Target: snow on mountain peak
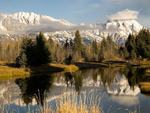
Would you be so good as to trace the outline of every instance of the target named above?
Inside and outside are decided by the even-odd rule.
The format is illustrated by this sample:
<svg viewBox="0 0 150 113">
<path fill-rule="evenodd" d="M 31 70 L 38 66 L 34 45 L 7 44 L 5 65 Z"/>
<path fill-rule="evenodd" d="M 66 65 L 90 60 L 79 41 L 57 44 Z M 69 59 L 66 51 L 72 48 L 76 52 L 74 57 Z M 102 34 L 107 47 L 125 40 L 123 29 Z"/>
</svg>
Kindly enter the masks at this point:
<svg viewBox="0 0 150 113">
<path fill-rule="evenodd" d="M 134 11 L 126 9 L 127 10 L 120 11 L 110 16 L 108 20 L 104 25 L 104 31 L 106 31 L 102 34 L 105 34 L 105 38 L 107 35 L 111 35 L 117 43 L 122 44 L 124 43 L 130 33 L 135 34 L 139 32 L 143 27 L 137 20 L 138 18 L 138 12 L 136 11 Z"/>
<path fill-rule="evenodd" d="M 6 34 L 29 33 L 33 34 L 41 31 L 47 34 L 47 38 L 50 37 L 55 37 L 55 40 L 57 40 L 60 42 L 64 42 L 66 38 L 70 38 L 70 39 L 74 38 L 74 33 L 76 29 L 80 30 L 81 34 L 84 39 L 83 40 L 87 43 L 92 42 L 92 40 L 94 40 L 101 41 L 104 37 L 111 36 L 114 41 L 119 44 L 124 44 L 125 41 L 130 33 L 137 33 L 144 27 L 137 22 L 138 14 L 138 12 L 126 9 L 126 10 L 121 11 L 114 14 L 109 17 L 108 21 L 104 24 L 85 24 L 83 23 L 79 25 L 75 25 L 68 21 L 63 19 L 56 19 L 52 17 L 44 15 L 40 15 L 32 12 L 31 13 L 25 12 L 20 12 L 12 14 L 6 14 L 0 13 L 0 34 Z"/>
<path fill-rule="evenodd" d="M 17 12 L 19 13 L 15 13 L 8 16 L 13 17 L 13 19 L 19 20 L 20 23 L 29 24 L 39 24 L 40 22 L 39 23 L 40 17 L 41 16 L 32 12 L 31 13 L 23 12 Z"/>
<path fill-rule="evenodd" d="M 40 15 L 33 12 L 28 13 L 30 12 L 17 12 L 19 13 L 15 13 L 11 15 L 16 19 L 21 20 L 19 21 L 26 20 L 29 22 L 27 23 L 36 24 L 43 24 L 40 22 L 44 19 L 45 21 L 47 18 L 47 21 L 56 22 L 58 22 L 64 25 L 69 26 L 74 25 L 66 20 L 62 19 L 56 19 L 52 17 L 44 15 Z"/>
<path fill-rule="evenodd" d="M 28 31 L 32 30 L 31 31 L 35 29 L 35 30 L 40 31 L 44 28 L 42 27 L 46 28 L 43 30 L 47 30 L 51 28 L 51 29 L 64 28 L 74 26 L 74 24 L 72 24 L 72 23 L 65 20 L 56 19 L 52 17 L 44 15 L 40 15 L 33 12 L 16 12 L 18 13 L 9 14 L 5 14 L 1 13 L 0 16 L 0 33 L 3 32 L 14 32 L 23 31 L 30 30 Z M 29 27 L 33 27 L 31 28 Z M 33 28 L 34 27 L 34 29 Z"/>
</svg>

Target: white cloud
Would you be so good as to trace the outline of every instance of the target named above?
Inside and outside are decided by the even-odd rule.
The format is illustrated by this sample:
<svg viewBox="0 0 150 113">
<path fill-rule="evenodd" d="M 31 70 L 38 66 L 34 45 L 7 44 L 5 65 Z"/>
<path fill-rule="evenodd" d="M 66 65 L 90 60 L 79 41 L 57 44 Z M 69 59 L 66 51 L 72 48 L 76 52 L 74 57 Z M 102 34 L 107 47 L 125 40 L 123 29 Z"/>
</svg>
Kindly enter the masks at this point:
<svg viewBox="0 0 150 113">
<path fill-rule="evenodd" d="M 109 17 L 109 20 L 121 20 L 134 19 L 138 19 L 138 15 L 139 13 L 140 12 L 131 10 L 125 9 L 127 10 L 120 11 L 114 14 Z"/>
</svg>

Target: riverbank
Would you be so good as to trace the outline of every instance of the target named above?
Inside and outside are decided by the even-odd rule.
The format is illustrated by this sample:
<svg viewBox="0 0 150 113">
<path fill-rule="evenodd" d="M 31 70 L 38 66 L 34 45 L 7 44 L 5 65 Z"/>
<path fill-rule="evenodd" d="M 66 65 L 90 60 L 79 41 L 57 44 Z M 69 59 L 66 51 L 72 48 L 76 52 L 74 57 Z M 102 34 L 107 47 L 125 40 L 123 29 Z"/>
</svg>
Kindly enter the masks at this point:
<svg viewBox="0 0 150 113">
<path fill-rule="evenodd" d="M 77 62 L 70 65 L 61 64 L 55 63 L 51 63 L 47 65 L 43 65 L 39 67 L 31 67 L 30 69 L 28 68 L 17 68 L 12 65 L 9 64 L 5 62 L 0 62 L 0 79 L 4 79 L 19 78 L 23 78 L 28 77 L 32 74 L 37 74 L 41 73 L 44 74 L 59 72 L 63 72 L 61 71 L 68 72 L 74 72 L 79 70 L 80 69 L 96 68 L 101 67 L 124 67 L 129 65 L 134 66 L 146 67 L 150 67 L 150 61 L 140 60 L 142 61 L 112 61 L 96 62 Z M 150 72 L 149 68 L 147 72 L 150 73 Z"/>
<path fill-rule="evenodd" d="M 51 63 L 47 65 L 43 65 L 38 67 L 24 68 L 20 68 L 14 67 L 14 66 L 9 64 L 5 62 L 0 62 L 0 79 L 5 80 L 10 79 L 23 78 L 28 77 L 32 74 L 36 74 L 43 73 L 41 74 L 47 73 L 45 74 L 51 73 L 64 71 L 65 72 L 74 72 L 78 70 L 79 69 L 78 67 L 74 65 L 70 65 L 60 64 Z"/>
</svg>

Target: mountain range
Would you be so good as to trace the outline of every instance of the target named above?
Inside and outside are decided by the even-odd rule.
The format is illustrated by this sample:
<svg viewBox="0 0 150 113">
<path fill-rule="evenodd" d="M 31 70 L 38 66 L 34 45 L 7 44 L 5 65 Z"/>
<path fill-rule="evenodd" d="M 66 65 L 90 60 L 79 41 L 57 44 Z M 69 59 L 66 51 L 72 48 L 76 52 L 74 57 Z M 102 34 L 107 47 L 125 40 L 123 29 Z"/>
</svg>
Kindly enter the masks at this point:
<svg viewBox="0 0 150 113">
<path fill-rule="evenodd" d="M 84 41 L 87 43 L 93 41 L 91 40 L 95 40 L 99 41 L 103 39 L 102 38 L 109 36 L 108 35 L 112 36 L 113 40 L 120 44 L 124 43 L 124 42 L 129 34 L 130 33 L 137 33 L 144 27 L 135 19 L 128 18 L 124 19 L 119 19 L 111 20 L 113 19 L 108 19 L 106 23 L 94 24 L 84 25 L 86 24 L 79 24 L 81 25 L 74 24 L 66 20 L 62 19 L 56 19 L 52 17 L 44 15 L 37 14 L 32 12 L 31 13 L 27 12 L 17 12 L 19 13 L 7 14 L 1 13 L 0 16 L 0 34 L 4 36 L 5 35 L 9 36 L 13 35 L 26 34 L 36 34 L 36 33 L 41 31 L 44 32 L 44 33 L 47 38 L 51 37 L 55 38 L 53 39 L 59 41 L 63 41 L 67 38 L 71 39 L 74 38 L 74 33 L 76 29 L 80 30 L 82 36 Z"/>
</svg>

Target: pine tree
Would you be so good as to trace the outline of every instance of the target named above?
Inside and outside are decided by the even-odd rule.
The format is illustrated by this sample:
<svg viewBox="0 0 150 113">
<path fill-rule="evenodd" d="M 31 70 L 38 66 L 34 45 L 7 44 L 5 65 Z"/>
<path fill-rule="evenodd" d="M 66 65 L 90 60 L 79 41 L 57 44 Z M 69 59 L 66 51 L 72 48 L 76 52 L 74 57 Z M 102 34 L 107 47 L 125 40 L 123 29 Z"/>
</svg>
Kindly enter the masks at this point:
<svg viewBox="0 0 150 113">
<path fill-rule="evenodd" d="M 25 38 L 22 43 L 21 50 L 19 55 L 16 59 L 16 62 L 17 66 L 40 66 L 40 65 L 49 63 L 51 61 L 50 56 L 51 55 L 49 51 L 45 41 L 44 36 L 41 32 L 36 38 L 36 40 L 34 41 L 28 38 Z"/>
<path fill-rule="evenodd" d="M 143 29 L 143 31 L 142 29 L 136 37 L 136 44 L 137 52 L 138 56 L 140 56 L 144 58 L 150 58 L 150 34 L 149 30 Z"/>
<path fill-rule="evenodd" d="M 96 41 L 96 40 L 92 42 L 92 49 L 91 53 L 93 56 L 93 61 L 97 61 L 98 59 L 98 51 L 99 51 L 97 42 Z"/>
<path fill-rule="evenodd" d="M 25 67 L 30 65 L 30 63 L 31 65 L 33 61 L 31 61 L 35 58 L 33 58 L 34 54 L 33 56 L 34 50 L 33 52 L 34 44 L 32 40 L 28 38 L 24 38 L 22 42 L 20 53 L 18 57 L 16 59 L 16 63 L 17 67 Z"/>
<path fill-rule="evenodd" d="M 94 54 L 98 54 L 98 45 L 96 40 L 95 39 L 92 43 L 92 49 L 94 53 Z"/>
<path fill-rule="evenodd" d="M 111 60 L 117 58 L 115 57 L 119 57 L 118 56 L 117 50 L 118 52 L 117 45 L 116 46 L 115 42 L 113 42 L 112 37 L 109 36 L 105 39 L 104 37 L 102 41 L 101 40 L 100 48 L 99 57 L 99 61 L 106 60 Z"/>
<path fill-rule="evenodd" d="M 81 52 L 83 49 L 82 38 L 81 40 L 80 32 L 77 30 L 75 33 L 74 46 L 74 51 L 79 52 Z"/>
<path fill-rule="evenodd" d="M 84 48 L 84 47 L 82 43 L 82 39 L 80 35 L 80 32 L 77 30 L 75 33 L 74 43 L 73 50 L 74 54 L 73 52 L 73 61 L 81 61 L 83 56 L 84 56 L 84 51 L 85 53 Z"/>
<path fill-rule="evenodd" d="M 118 51 L 119 51 L 120 57 L 123 58 L 127 58 L 129 55 L 127 50 L 126 47 L 122 46 L 121 46 Z"/>
<path fill-rule="evenodd" d="M 105 48 L 107 47 L 107 43 L 105 38 L 103 38 L 103 40 L 101 42 L 99 56 L 99 61 L 103 61 L 105 58 L 105 53 L 106 49 Z"/>
<path fill-rule="evenodd" d="M 35 65 L 48 64 L 46 63 L 51 62 L 51 60 L 50 55 L 51 55 L 46 44 L 44 35 L 42 35 L 44 34 L 40 32 L 40 33 L 36 38 L 36 47 L 35 45 L 36 51 L 36 60 Z"/>
<path fill-rule="evenodd" d="M 16 59 L 16 66 L 19 67 L 27 67 L 28 63 L 27 65 L 27 58 L 26 54 L 22 52 Z"/>
<path fill-rule="evenodd" d="M 136 56 L 136 46 L 135 37 L 133 35 L 129 34 L 128 38 L 125 44 L 125 48 L 126 47 L 129 54 L 129 58 L 134 58 L 132 59 L 136 58 L 137 54 Z"/>
</svg>

